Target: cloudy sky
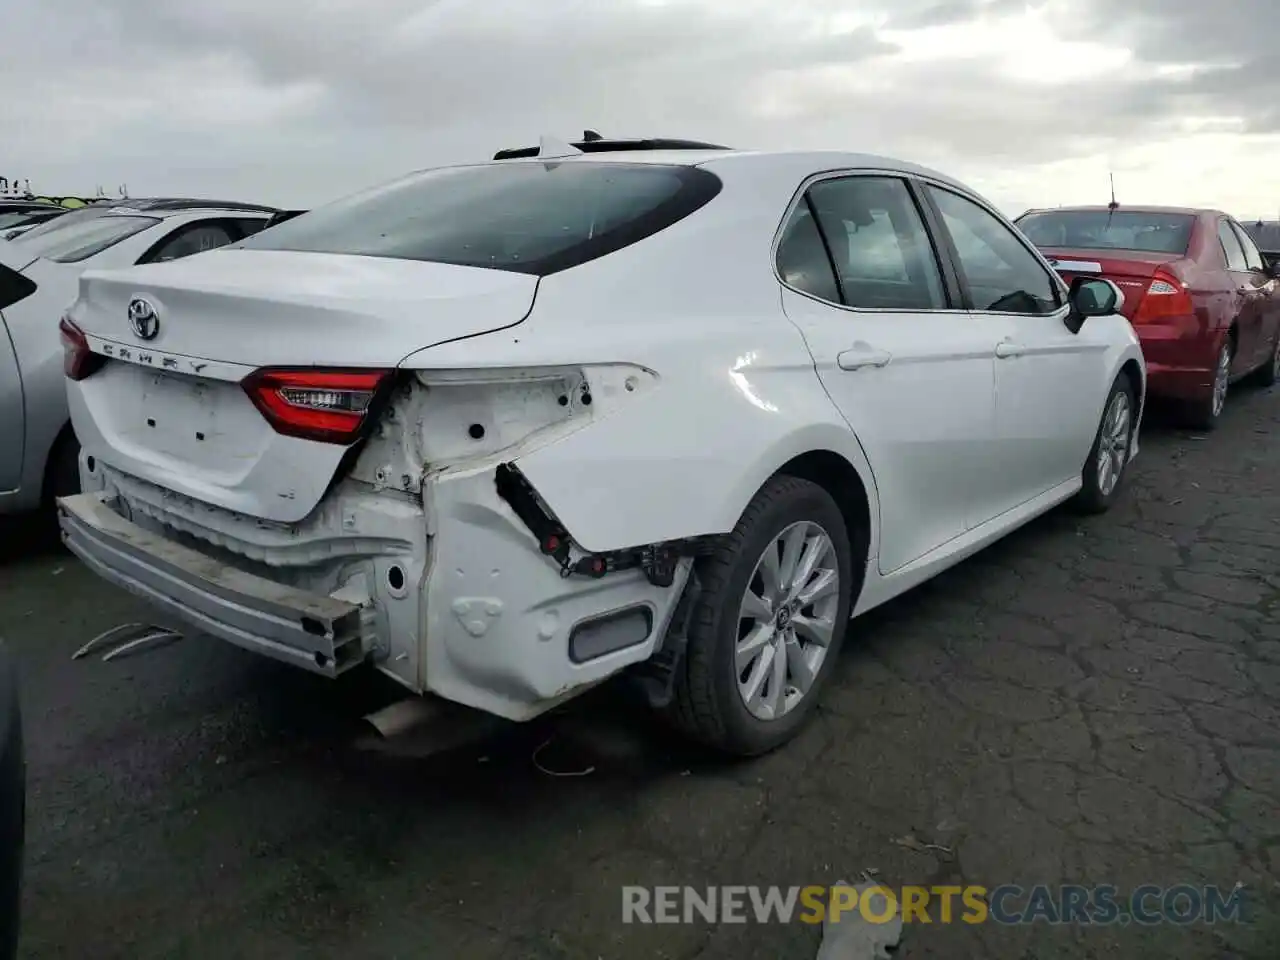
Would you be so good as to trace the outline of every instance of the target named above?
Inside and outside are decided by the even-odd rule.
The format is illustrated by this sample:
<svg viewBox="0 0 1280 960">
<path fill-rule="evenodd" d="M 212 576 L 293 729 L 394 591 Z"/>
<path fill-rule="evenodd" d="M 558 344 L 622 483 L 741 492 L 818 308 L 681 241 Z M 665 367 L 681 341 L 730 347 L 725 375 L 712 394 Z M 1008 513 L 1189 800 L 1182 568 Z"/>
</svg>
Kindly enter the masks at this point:
<svg viewBox="0 0 1280 960">
<path fill-rule="evenodd" d="M 126 183 L 132 195 L 183 194 L 308 206 L 423 166 L 485 158 L 501 147 L 534 143 L 543 132 L 571 139 L 587 126 L 608 134 L 680 136 L 755 148 L 836 148 L 890 154 L 934 166 L 968 181 L 1012 214 L 1032 205 L 1106 201 L 1108 171 L 1114 171 L 1120 201 L 1221 206 L 1245 218 L 1280 215 L 1280 49 L 1274 0 L 570 0 L 14 0 L 4 9 L 0 66 L 0 176 L 29 177 L 38 192 L 82 193 Z"/>
</svg>

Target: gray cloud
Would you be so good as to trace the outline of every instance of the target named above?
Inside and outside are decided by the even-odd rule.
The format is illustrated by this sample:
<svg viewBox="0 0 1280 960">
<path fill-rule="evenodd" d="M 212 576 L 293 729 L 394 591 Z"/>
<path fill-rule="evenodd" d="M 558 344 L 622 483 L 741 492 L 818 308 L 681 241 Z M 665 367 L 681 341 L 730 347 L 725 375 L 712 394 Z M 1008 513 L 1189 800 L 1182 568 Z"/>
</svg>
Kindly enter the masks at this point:
<svg viewBox="0 0 1280 960">
<path fill-rule="evenodd" d="M 488 0 L 369 0 L 364 4 L 231 0 L 210 4 L 149 0 L 23 0 L 6 18 L 6 57 L 0 61 L 0 83 L 26 96 L 0 98 L 0 129 L 20 131 L 8 152 L 43 189 L 62 192 L 124 181 L 146 192 L 216 193 L 307 205 L 408 169 L 487 156 L 500 147 L 534 142 L 540 133 L 574 134 L 588 126 L 613 134 L 665 134 L 759 147 L 844 147 L 905 156 L 994 183 L 1041 165 L 1122 154 L 1137 143 L 1178 134 L 1186 117 L 1240 117 L 1244 134 L 1280 130 L 1280 61 L 1265 44 L 1269 0 L 1236 0 L 1242 16 L 1229 37 L 1191 0 L 1136 0 L 1122 7 L 1097 0 L 1040 0 L 1059 35 L 1132 47 L 1137 61 L 1127 74 L 1029 84 L 1000 77 L 986 55 L 903 61 L 886 34 L 1017 15 L 1029 7 L 1023 0 L 876 0 L 851 7 L 836 0 L 609 0 Z M 1216 69 L 1157 75 L 1159 64 L 1212 64 Z"/>
</svg>

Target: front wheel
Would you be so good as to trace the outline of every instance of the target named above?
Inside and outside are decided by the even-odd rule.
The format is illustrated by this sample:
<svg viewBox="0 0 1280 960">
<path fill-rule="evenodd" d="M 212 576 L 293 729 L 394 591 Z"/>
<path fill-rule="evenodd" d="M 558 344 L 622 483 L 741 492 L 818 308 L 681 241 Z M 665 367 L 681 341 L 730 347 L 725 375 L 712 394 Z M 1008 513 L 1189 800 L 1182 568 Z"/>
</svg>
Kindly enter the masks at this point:
<svg viewBox="0 0 1280 960">
<path fill-rule="evenodd" d="M 808 717 L 840 651 L 852 604 L 854 565 L 845 518 L 829 494 L 816 484 L 794 477 L 775 477 L 758 492 L 732 532 L 698 568 L 702 591 L 693 613 L 684 662 L 678 672 L 668 715 L 683 732 L 708 746 L 733 755 L 754 756 L 773 750 L 796 736 Z"/>
<path fill-rule="evenodd" d="M 1128 466 L 1135 425 L 1137 420 L 1134 388 L 1128 376 L 1121 373 L 1111 388 L 1091 451 L 1082 471 L 1082 487 L 1076 499 L 1077 506 L 1086 513 L 1102 513 L 1109 509 L 1118 495 Z"/>
</svg>

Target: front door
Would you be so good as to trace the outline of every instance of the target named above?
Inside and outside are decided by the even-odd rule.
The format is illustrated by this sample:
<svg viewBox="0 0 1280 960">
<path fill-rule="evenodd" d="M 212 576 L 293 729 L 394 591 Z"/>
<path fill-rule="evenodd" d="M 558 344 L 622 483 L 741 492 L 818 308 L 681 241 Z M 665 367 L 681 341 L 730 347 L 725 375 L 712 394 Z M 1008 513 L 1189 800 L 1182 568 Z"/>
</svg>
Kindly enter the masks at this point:
<svg viewBox="0 0 1280 960">
<path fill-rule="evenodd" d="M 1262 301 L 1266 294 L 1261 290 L 1260 277 L 1255 277 L 1250 268 L 1240 239 L 1227 220 L 1220 217 L 1218 221 L 1219 238 L 1225 255 L 1233 300 L 1232 310 L 1236 329 L 1236 346 L 1232 364 L 1232 377 L 1239 376 L 1253 368 L 1258 354 L 1264 345 L 1261 333 Z"/>
<path fill-rule="evenodd" d="M 1099 382 L 1100 358 L 1109 343 L 1103 323 L 1127 323 L 1122 316 L 1089 322 L 1075 335 L 1066 326 L 1066 290 L 1025 240 L 999 216 L 973 199 L 932 184 L 926 190 L 953 245 L 959 270 L 973 309 L 973 320 L 995 353 L 996 427 L 997 449 L 978 504 L 981 519 L 991 519 L 1081 475 L 1101 417 Z"/>
<path fill-rule="evenodd" d="M 1257 246 L 1244 228 L 1235 221 L 1231 221 L 1231 226 L 1240 242 L 1247 272 L 1238 279 L 1249 288 L 1250 306 L 1255 315 L 1256 339 L 1255 348 L 1251 354 L 1249 368 L 1253 369 L 1271 362 L 1280 336 L 1280 285 L 1270 274 Z"/>
<path fill-rule="evenodd" d="M 804 333 L 824 387 L 860 441 L 872 469 L 880 510 L 879 570 L 887 575 L 961 535 L 972 526 L 972 507 L 994 439 L 993 345 L 959 304 L 954 286 L 945 280 L 915 198 L 905 179 L 882 175 L 847 174 L 822 177 L 810 185 L 789 220 L 777 251 L 785 313 Z"/>
</svg>

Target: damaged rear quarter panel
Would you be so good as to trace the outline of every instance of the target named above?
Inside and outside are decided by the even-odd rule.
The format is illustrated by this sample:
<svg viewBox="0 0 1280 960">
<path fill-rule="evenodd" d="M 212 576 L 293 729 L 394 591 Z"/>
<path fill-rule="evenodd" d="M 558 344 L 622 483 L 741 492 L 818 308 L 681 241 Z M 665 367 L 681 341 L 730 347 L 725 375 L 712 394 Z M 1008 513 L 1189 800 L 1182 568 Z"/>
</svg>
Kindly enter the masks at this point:
<svg viewBox="0 0 1280 960">
<path fill-rule="evenodd" d="M 580 546 L 592 552 L 626 549 L 660 541 L 730 532 L 758 488 L 789 459 L 816 449 L 843 455 L 862 475 L 867 491 L 875 490 L 870 470 L 856 438 L 824 392 L 801 334 L 785 317 L 771 266 L 771 243 L 779 211 L 734 207 L 722 218 L 698 216 L 618 253 L 542 279 L 530 318 L 522 327 L 427 349 L 405 359 L 403 366 L 420 369 L 528 368 L 574 364 L 633 364 L 654 372 L 656 383 L 636 396 L 618 398 L 607 415 L 586 419 L 583 426 L 536 446 L 524 445 L 510 458 Z"/>
</svg>

